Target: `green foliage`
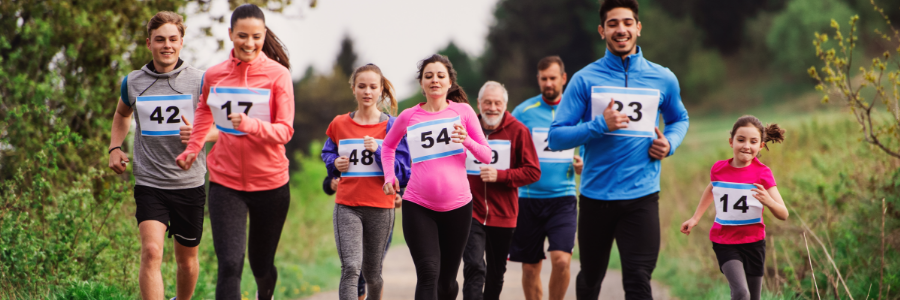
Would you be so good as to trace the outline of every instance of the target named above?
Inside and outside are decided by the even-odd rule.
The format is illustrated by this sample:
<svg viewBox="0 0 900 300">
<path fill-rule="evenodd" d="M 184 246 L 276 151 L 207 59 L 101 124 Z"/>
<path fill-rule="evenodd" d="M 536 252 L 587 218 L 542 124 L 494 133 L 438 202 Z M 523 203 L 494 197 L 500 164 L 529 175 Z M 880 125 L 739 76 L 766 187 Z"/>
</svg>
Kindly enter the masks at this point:
<svg viewBox="0 0 900 300">
<path fill-rule="evenodd" d="M 891 49 L 885 49 L 881 56 L 873 58 L 870 67 L 859 66 L 858 79 L 854 77 L 854 52 L 859 45 L 859 39 L 857 35 L 857 24 L 860 16 L 849 17 L 850 29 L 846 32 L 841 31 L 839 23 L 832 18 L 831 25 L 835 33 L 831 38 L 833 42 L 829 44 L 829 35 L 816 33 L 812 44 L 815 48 L 816 57 L 825 64 L 820 69 L 821 75 L 814 66 L 808 69 L 809 75 L 818 82 L 816 89 L 824 93 L 823 102 L 828 102 L 831 94 L 841 98 L 841 104 L 848 108 L 862 128 L 864 140 L 892 156 L 900 159 L 900 105 L 900 47 L 894 49 L 895 54 L 891 54 Z M 872 1 L 875 11 L 880 13 L 889 30 L 886 34 L 877 29 L 873 31 L 889 44 L 900 41 L 900 32 L 891 25 L 889 17 Z M 878 104 L 882 104 L 886 112 L 878 110 Z M 837 43 L 837 50 L 832 46 Z"/>
<path fill-rule="evenodd" d="M 814 52 L 814 47 L 810 42 L 809 35 L 814 32 L 820 32 L 828 28 L 828 22 L 833 18 L 846 21 L 853 14 L 852 10 L 845 2 L 838 0 L 791 0 L 784 11 L 780 12 L 774 19 L 770 30 L 765 41 L 771 55 L 772 62 L 777 69 L 783 70 L 796 77 L 800 77 L 805 69 L 816 61 L 809 54 Z"/>
</svg>

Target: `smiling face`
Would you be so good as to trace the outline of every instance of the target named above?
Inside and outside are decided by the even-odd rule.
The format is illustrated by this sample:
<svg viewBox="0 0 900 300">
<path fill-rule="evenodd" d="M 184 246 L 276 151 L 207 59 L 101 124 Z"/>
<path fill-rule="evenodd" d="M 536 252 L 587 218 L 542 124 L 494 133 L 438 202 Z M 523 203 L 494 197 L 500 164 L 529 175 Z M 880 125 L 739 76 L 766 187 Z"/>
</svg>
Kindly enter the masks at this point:
<svg viewBox="0 0 900 300">
<path fill-rule="evenodd" d="M 448 91 L 451 86 L 451 82 L 448 70 L 444 64 L 439 62 L 435 62 L 427 65 L 423 68 L 420 84 L 423 91 L 428 98 L 435 98 L 446 97 Z"/>
<path fill-rule="evenodd" d="M 180 32 L 175 24 L 167 23 L 152 31 L 150 36 L 147 40 L 147 47 L 151 52 L 155 66 L 158 72 L 164 73 L 172 70 L 177 63 L 179 58 L 180 52 L 183 46 L 183 40 Z"/>
<path fill-rule="evenodd" d="M 358 103 L 360 109 L 377 105 L 377 103 L 382 94 L 383 88 L 381 83 L 382 77 L 373 71 L 363 71 L 356 74 L 355 82 L 353 88 L 353 93 Z"/>
<path fill-rule="evenodd" d="M 490 127 L 498 126 L 502 120 L 503 115 L 507 108 L 507 104 L 504 100 L 504 94 L 502 88 L 494 87 L 485 90 L 478 102 L 478 108 L 482 115 L 482 121 Z"/>
<path fill-rule="evenodd" d="M 744 166 L 749 165 L 752 160 L 757 156 L 763 144 L 760 130 L 751 125 L 740 127 L 736 130 L 732 138 L 729 138 L 729 143 L 733 149 L 734 161 L 736 164 Z"/>
<path fill-rule="evenodd" d="M 550 101 L 555 101 L 561 94 L 567 79 L 565 73 L 560 69 L 560 65 L 555 62 L 544 70 L 540 70 L 538 73 L 538 78 L 542 94 L 544 98 Z"/>
<path fill-rule="evenodd" d="M 256 58 L 261 52 L 265 41 L 266 31 L 266 27 L 264 21 L 260 19 L 250 17 L 237 20 L 234 24 L 233 28 L 229 28 L 229 37 L 233 44 L 235 57 L 244 62 L 249 62 Z"/>
<path fill-rule="evenodd" d="M 628 8 L 618 7 L 607 12 L 606 21 L 597 28 L 602 38 L 606 40 L 607 48 L 615 55 L 622 57 L 637 53 L 636 40 L 640 35 L 641 27 L 641 23 L 637 21 L 632 10 Z"/>
</svg>

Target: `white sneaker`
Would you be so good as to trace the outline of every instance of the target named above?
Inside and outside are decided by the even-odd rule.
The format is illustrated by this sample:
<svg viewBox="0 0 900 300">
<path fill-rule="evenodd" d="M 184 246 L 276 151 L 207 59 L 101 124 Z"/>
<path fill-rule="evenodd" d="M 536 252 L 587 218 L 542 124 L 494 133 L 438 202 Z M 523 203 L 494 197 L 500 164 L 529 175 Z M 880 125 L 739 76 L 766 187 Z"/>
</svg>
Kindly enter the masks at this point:
<svg viewBox="0 0 900 300">
<path fill-rule="evenodd" d="M 256 293 L 256 300 L 259 300 L 258 295 L 258 290 Z M 271 299 L 272 300 L 274 300 L 274 293 Z"/>
</svg>

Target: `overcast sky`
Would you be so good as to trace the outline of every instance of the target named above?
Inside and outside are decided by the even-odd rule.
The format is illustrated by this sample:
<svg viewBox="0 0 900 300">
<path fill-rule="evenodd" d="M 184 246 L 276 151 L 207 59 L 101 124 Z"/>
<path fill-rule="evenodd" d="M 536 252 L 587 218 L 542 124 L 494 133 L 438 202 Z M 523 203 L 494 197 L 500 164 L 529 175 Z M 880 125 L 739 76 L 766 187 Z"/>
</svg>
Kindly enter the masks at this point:
<svg viewBox="0 0 900 300">
<path fill-rule="evenodd" d="M 462 49 L 472 55 L 481 55 L 489 26 L 493 24 L 493 11 L 497 0 L 467 0 L 445 1 L 423 0 L 319 0 L 315 8 L 309 8 L 307 0 L 294 0 L 295 4 L 285 9 L 284 15 L 266 11 L 266 23 L 288 47 L 294 79 L 298 79 L 310 64 L 320 73 L 329 73 L 339 51 L 341 39 L 346 35 L 352 37 L 358 58 L 357 64 L 376 63 L 395 85 L 399 97 L 404 98 L 419 91 L 414 82 L 417 62 L 447 45 L 452 40 Z M 231 14 L 226 0 L 214 0 L 211 9 L 211 15 L 224 15 L 227 23 L 213 26 L 213 34 L 225 40 L 225 51 L 215 52 L 217 45 L 214 38 L 203 38 L 198 29 L 212 23 L 205 15 L 190 15 L 187 19 L 188 32 L 182 57 L 198 67 L 204 69 L 225 60 L 233 46 L 227 38 L 228 21 Z M 190 5 L 186 11 L 196 11 Z"/>
</svg>

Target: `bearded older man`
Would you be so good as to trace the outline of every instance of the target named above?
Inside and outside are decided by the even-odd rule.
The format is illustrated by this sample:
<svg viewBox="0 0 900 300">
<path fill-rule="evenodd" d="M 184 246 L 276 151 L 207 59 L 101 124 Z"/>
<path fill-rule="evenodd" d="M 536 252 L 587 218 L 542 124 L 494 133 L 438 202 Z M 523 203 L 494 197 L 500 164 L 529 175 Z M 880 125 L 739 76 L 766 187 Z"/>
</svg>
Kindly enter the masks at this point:
<svg viewBox="0 0 900 300">
<path fill-rule="evenodd" d="M 539 181 L 541 173 L 536 150 L 527 127 L 507 112 L 508 94 L 502 84 L 494 81 L 487 81 L 479 91 L 478 98 L 479 118 L 485 135 L 492 150 L 492 161 L 479 162 L 471 153 L 467 154 L 466 166 L 473 199 L 473 217 L 469 236 L 463 256 L 464 270 L 463 300 L 498 299 L 502 289 L 507 257 L 518 215 L 518 188 Z"/>
</svg>

